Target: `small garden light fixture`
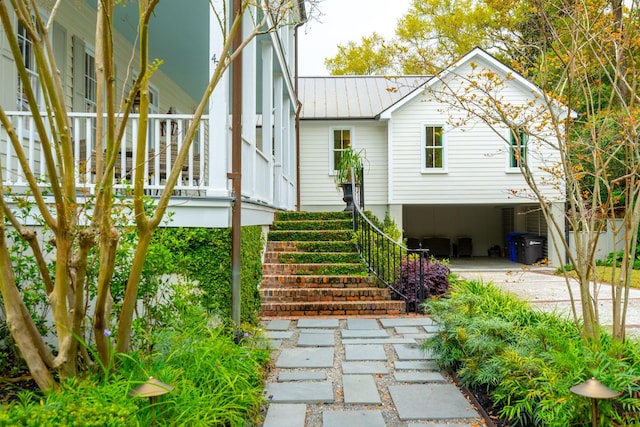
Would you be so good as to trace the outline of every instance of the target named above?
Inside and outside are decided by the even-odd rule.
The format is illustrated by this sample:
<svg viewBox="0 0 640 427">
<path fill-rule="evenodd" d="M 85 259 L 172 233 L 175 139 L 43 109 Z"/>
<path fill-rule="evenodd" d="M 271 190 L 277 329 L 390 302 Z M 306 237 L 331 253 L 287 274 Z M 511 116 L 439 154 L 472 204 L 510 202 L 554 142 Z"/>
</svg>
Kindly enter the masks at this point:
<svg viewBox="0 0 640 427">
<path fill-rule="evenodd" d="M 150 378 L 144 383 L 132 390 L 129 394 L 132 397 L 145 397 L 149 398 L 150 402 L 151 413 L 152 419 L 155 419 L 154 398 L 168 393 L 172 391 L 174 387 L 168 384 L 162 382 L 152 377 L 148 377 Z"/>
<path fill-rule="evenodd" d="M 598 424 L 597 419 L 597 404 L 596 399 L 610 399 L 618 396 L 619 393 L 609 388 L 596 379 L 592 378 L 582 383 L 574 386 L 570 388 L 570 391 L 578 395 L 590 398 L 592 402 L 592 426 L 597 427 Z"/>
</svg>

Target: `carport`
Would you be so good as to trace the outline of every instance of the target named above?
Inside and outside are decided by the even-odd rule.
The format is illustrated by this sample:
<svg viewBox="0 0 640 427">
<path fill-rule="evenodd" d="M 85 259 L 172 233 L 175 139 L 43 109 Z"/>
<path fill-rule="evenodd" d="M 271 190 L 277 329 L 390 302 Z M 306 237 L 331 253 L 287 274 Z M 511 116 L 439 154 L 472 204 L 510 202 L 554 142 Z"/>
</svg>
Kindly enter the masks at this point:
<svg viewBox="0 0 640 427">
<path fill-rule="evenodd" d="M 419 242 L 424 246 L 432 245 L 431 249 L 436 256 L 443 257 L 455 258 L 462 256 L 509 259 L 508 234 L 514 232 L 529 233 L 547 238 L 548 231 L 545 219 L 538 205 L 534 204 L 490 205 L 475 205 L 452 204 L 448 205 L 403 205 L 402 226 L 404 230 L 404 237 L 412 244 Z M 547 257 L 547 244 L 543 250 L 543 256 Z M 472 246 L 467 248 L 469 238 Z"/>
</svg>

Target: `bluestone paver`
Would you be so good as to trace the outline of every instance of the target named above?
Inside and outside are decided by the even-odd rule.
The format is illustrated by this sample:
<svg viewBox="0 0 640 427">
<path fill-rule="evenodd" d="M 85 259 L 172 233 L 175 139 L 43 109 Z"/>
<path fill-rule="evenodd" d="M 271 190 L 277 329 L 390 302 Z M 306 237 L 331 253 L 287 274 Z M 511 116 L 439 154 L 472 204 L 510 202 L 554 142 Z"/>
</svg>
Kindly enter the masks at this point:
<svg viewBox="0 0 640 427">
<path fill-rule="evenodd" d="M 334 329 L 314 328 L 300 328 L 298 329 L 301 335 L 302 334 L 304 333 L 308 334 L 329 334 L 333 335 L 335 330 Z"/>
<path fill-rule="evenodd" d="M 396 333 L 401 334 L 416 334 L 423 331 L 419 331 L 418 327 L 414 326 L 399 326 L 394 328 Z"/>
<path fill-rule="evenodd" d="M 407 424 L 407 427 L 472 427 L 472 425 L 470 424 L 457 424 L 459 423 L 453 424 L 448 423 L 446 424 L 433 424 L 431 423 L 427 424 L 411 422 Z M 479 424 L 475 423 L 473 424 L 476 426 Z"/>
<path fill-rule="evenodd" d="M 339 325 L 339 319 L 299 319 L 297 325 L 298 328 L 337 328 Z"/>
<path fill-rule="evenodd" d="M 289 381 L 294 381 L 317 380 L 326 380 L 326 371 L 293 370 L 287 370 L 279 373 L 278 378 L 278 382 Z"/>
<path fill-rule="evenodd" d="M 394 366 L 396 370 L 438 370 L 439 368 L 436 362 L 432 360 L 427 360 L 423 361 L 395 361 Z"/>
<path fill-rule="evenodd" d="M 375 344 L 373 345 L 345 345 L 345 360 L 349 361 L 356 360 L 387 360 L 383 345 Z"/>
<path fill-rule="evenodd" d="M 271 331 L 284 331 L 288 330 L 291 322 L 290 320 L 278 319 L 274 319 L 270 321 L 269 321 L 265 327 L 266 330 Z"/>
<path fill-rule="evenodd" d="M 333 386 L 331 381 L 322 381 L 320 382 L 293 382 L 271 383 L 266 384 L 265 391 L 271 402 L 292 403 L 328 403 L 334 401 Z"/>
<path fill-rule="evenodd" d="M 423 327 L 427 333 L 434 334 L 440 332 L 442 328 L 441 327 L 440 325 L 434 324 L 432 325 L 427 325 L 423 326 Z"/>
<path fill-rule="evenodd" d="M 296 404 L 274 403 L 269 406 L 263 427 L 280 427 L 284 426 L 295 427 L 305 427 L 306 409 L 306 404 Z"/>
<path fill-rule="evenodd" d="M 385 423 L 381 411 L 377 410 L 360 410 L 356 411 L 336 410 L 325 410 L 323 413 L 323 427 L 385 427 Z"/>
<path fill-rule="evenodd" d="M 298 346 L 303 347 L 313 347 L 317 346 L 322 347 L 331 347 L 335 345 L 335 342 L 333 334 L 316 334 L 306 333 L 304 334 L 300 333 L 298 340 Z"/>
<path fill-rule="evenodd" d="M 390 337 L 386 330 L 380 329 L 358 329 L 354 330 L 348 329 L 342 329 L 341 332 L 343 338 L 383 338 Z"/>
<path fill-rule="evenodd" d="M 393 346 L 395 350 L 399 360 L 430 360 L 434 358 L 431 352 L 422 350 L 418 345 L 404 344 L 394 344 Z"/>
<path fill-rule="evenodd" d="M 405 371 L 400 372 L 396 372 L 394 376 L 397 382 L 415 383 L 438 382 L 445 382 L 447 381 L 440 372 L 432 371 L 423 371 L 419 372 Z"/>
<path fill-rule="evenodd" d="M 432 335 L 426 334 L 405 334 L 404 337 L 407 338 L 412 339 L 418 344 L 420 344 L 430 337 Z"/>
<path fill-rule="evenodd" d="M 414 344 L 417 342 L 413 339 L 407 338 L 401 338 L 390 337 L 386 338 L 342 338 L 342 345 L 353 344 Z"/>
<path fill-rule="evenodd" d="M 377 389 L 373 375 L 342 375 L 343 384 L 344 400 L 345 404 L 376 404 L 381 403 L 380 396 Z"/>
<path fill-rule="evenodd" d="M 392 328 L 402 326 L 427 326 L 435 324 L 432 319 L 427 317 L 418 317 L 404 318 L 400 317 L 398 318 L 381 318 L 380 323 L 386 328 Z"/>
<path fill-rule="evenodd" d="M 286 348 L 282 350 L 276 362 L 276 367 L 283 368 L 329 368 L 334 366 L 334 347 L 308 347 L 302 348 L 298 347 L 296 348 Z"/>
<path fill-rule="evenodd" d="M 293 333 L 292 331 L 265 331 L 265 336 L 270 339 L 288 339 L 292 337 Z"/>
<path fill-rule="evenodd" d="M 342 372 L 345 374 L 384 374 L 388 373 L 388 369 L 384 362 L 377 362 L 357 361 L 353 362 L 347 361 L 342 361 Z"/>
<path fill-rule="evenodd" d="M 450 384 L 409 384 L 407 385 L 391 385 L 388 389 L 399 416 L 400 420 L 413 420 L 420 419 L 439 420 L 454 419 L 459 420 L 480 417 L 470 403 L 462 394 L 458 388 Z"/>
<path fill-rule="evenodd" d="M 371 319 L 351 318 L 347 318 L 347 328 L 351 330 L 363 330 L 380 329 L 377 319 Z"/>
</svg>

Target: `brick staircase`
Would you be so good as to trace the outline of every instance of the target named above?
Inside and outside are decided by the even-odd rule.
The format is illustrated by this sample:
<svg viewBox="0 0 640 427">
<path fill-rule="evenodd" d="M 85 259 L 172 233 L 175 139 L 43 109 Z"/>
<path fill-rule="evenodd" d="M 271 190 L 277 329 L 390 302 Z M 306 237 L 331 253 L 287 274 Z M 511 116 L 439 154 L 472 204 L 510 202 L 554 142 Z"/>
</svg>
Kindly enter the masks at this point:
<svg viewBox="0 0 640 427">
<path fill-rule="evenodd" d="M 376 286 L 375 280 L 368 272 L 351 240 L 352 234 L 352 221 L 350 212 L 279 212 L 269 233 L 263 268 L 261 291 L 263 316 L 374 315 L 389 315 L 405 313 L 405 301 L 391 300 L 390 290 Z"/>
</svg>

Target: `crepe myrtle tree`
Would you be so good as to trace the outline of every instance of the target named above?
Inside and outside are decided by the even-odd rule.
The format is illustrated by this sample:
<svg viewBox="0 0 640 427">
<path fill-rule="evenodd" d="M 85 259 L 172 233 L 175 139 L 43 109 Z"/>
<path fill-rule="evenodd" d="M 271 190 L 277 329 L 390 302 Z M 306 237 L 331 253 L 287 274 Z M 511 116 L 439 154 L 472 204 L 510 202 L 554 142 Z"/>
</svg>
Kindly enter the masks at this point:
<svg viewBox="0 0 640 427">
<path fill-rule="evenodd" d="M 96 184 L 91 216 L 86 223 L 80 219 L 87 208 L 77 195 L 75 178 L 79 168 L 74 160 L 69 110 L 65 104 L 63 84 L 56 63 L 50 36 L 54 18 L 62 0 L 45 3 L 37 0 L 1 0 L 0 5 L 0 20 L 16 65 L 20 83 L 30 109 L 48 173 L 47 192 L 54 202 L 48 203 L 43 190 L 30 167 L 28 157 L 4 108 L 0 105 L 0 120 L 23 171 L 33 203 L 40 213 L 45 226 L 52 230 L 55 249 L 55 273 L 49 270 L 34 232 L 12 213 L 11 208 L 4 198 L 0 198 L 1 208 L 5 219 L 29 244 L 35 256 L 53 318 L 56 350 L 52 351 L 38 331 L 21 296 L 11 264 L 5 220 L 0 222 L 0 287 L 6 318 L 11 334 L 39 387 L 47 391 L 57 388 L 57 380 L 73 376 L 92 362 L 78 340 L 93 329 L 98 361 L 107 367 L 110 349 L 105 332 L 111 324 L 117 324 L 116 351 L 129 352 L 133 317 L 143 264 L 154 232 L 162 220 L 198 126 L 211 94 L 227 69 L 248 43 L 258 35 L 292 23 L 285 20 L 294 3 L 287 0 L 235 0 L 234 10 L 240 11 L 230 19 L 231 1 L 212 1 L 209 6 L 217 18 L 224 43 L 217 55 L 218 60 L 194 113 L 194 117 L 153 211 L 145 210 L 144 197 L 145 183 L 144 174 L 136 174 L 132 191 L 138 240 L 119 318 L 112 318 L 110 286 L 120 237 L 112 216 L 114 205 L 114 170 L 118 152 L 132 108 L 134 98 L 139 92 L 140 110 L 135 166 L 143 167 L 148 122 L 149 80 L 162 61 L 149 59 L 149 24 L 159 0 L 139 0 L 138 49 L 131 52 L 131 59 L 138 55 L 139 72 L 130 90 L 119 99 L 116 93 L 113 28 L 115 7 L 124 7 L 124 3 L 116 0 L 101 0 L 97 2 L 95 41 L 97 100 L 96 134 L 103 137 L 96 139 Z M 16 16 L 33 45 L 39 88 L 33 87 L 26 68 L 11 15 Z M 89 285 L 86 280 L 89 253 L 94 247 L 99 254 L 99 272 L 94 304 L 87 303 Z M 244 34 L 240 43 L 233 43 L 234 37 L 241 30 L 243 21 L 250 20 L 252 29 Z M 44 110 L 39 110 L 35 91 L 43 93 Z M 89 306 L 95 306 L 94 313 L 87 312 Z M 41 15 L 46 7 L 47 21 Z M 0 169 L 0 187 L 4 181 Z"/>
<path fill-rule="evenodd" d="M 493 71 L 472 63 L 469 73 L 453 76 L 445 74 L 433 91 L 437 99 L 458 112 L 449 119 L 453 126 L 463 126 L 475 122 L 483 122 L 494 130 L 497 137 L 504 139 L 504 150 L 513 150 L 516 162 L 526 183 L 526 189 L 512 189 L 513 196 L 530 197 L 538 201 L 545 218 L 553 229 L 552 242 L 556 249 L 563 248 L 578 277 L 579 296 L 572 293 L 566 271 L 565 276 L 571 297 L 573 318 L 585 339 L 597 342 L 601 329 L 598 308 L 599 277 L 595 274 L 597 243 L 605 226 L 614 227 L 614 252 L 623 252 L 622 261 L 614 265 L 611 274 L 612 331 L 615 339 L 624 341 L 630 279 L 635 257 L 640 210 L 640 146 L 638 137 L 640 94 L 637 89 L 640 80 L 638 2 L 588 1 L 582 2 L 540 2 L 535 10 L 541 33 L 547 42 L 541 44 L 537 66 L 537 82 L 541 90 L 531 89 L 531 97 L 527 102 L 515 103 L 505 93 L 507 82 L 518 78 L 514 73 Z M 564 217 L 551 214 L 553 201 L 566 201 L 567 207 Z M 565 221 L 573 232 L 571 242 L 563 231 Z M 562 197 L 549 200 L 549 187 Z"/>
</svg>

